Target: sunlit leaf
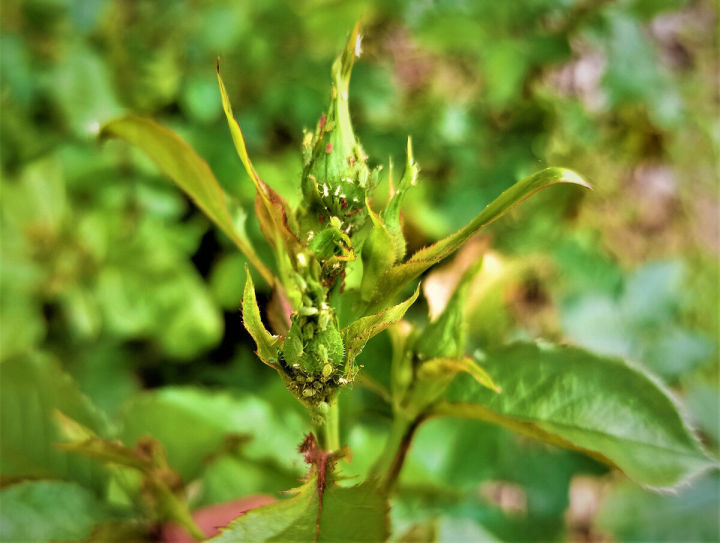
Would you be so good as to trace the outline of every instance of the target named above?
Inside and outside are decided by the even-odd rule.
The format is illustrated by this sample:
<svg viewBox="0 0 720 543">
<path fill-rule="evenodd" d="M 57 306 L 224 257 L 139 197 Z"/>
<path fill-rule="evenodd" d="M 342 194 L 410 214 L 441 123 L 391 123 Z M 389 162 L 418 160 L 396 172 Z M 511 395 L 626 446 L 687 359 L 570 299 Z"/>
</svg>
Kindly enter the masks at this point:
<svg viewBox="0 0 720 543">
<path fill-rule="evenodd" d="M 424 271 L 450 255 L 465 243 L 473 234 L 501 217 L 516 205 L 533 195 L 537 191 L 549 186 L 560 183 L 568 183 L 590 188 L 588 184 L 575 172 L 561 168 L 548 168 L 519 181 L 505 191 L 464 227 L 447 237 L 431 245 L 416 252 L 409 260 L 393 267 L 379 281 L 379 286 L 370 299 L 369 307 L 373 308 L 380 307 L 394 296 L 410 281 L 416 278 Z"/>
<path fill-rule="evenodd" d="M 238 222 L 236 218 L 239 206 L 225 194 L 206 162 L 198 156 L 192 148 L 174 132 L 149 119 L 132 115 L 109 121 L 101 128 L 100 138 L 120 138 L 136 146 L 145 152 L 162 172 L 175 182 L 183 191 L 187 193 L 200 208 L 237 246 L 248 258 L 270 285 L 274 277 L 272 273 L 257 256 L 244 231 L 238 229 Z"/>
<path fill-rule="evenodd" d="M 669 488 L 719 464 L 708 456 L 690 429 L 677 404 L 657 380 L 623 360 L 595 355 L 574 347 L 550 347 L 518 343 L 489 352 L 482 362 L 484 367 L 502 389 L 502 394 L 495 394 L 483 388 L 456 382 L 449 391 L 448 398 L 460 401 L 439 406 L 435 413 L 486 420 L 550 443 L 583 451 L 597 459 L 618 467 L 638 483 L 652 487 Z"/>
<path fill-rule="evenodd" d="M 490 375 L 480 366 L 475 361 L 468 357 L 460 358 L 435 358 L 422 363 L 418 371 L 418 381 L 426 380 L 434 383 L 440 381 L 447 379 L 452 379 L 456 374 L 464 372 L 468 373 L 475 381 L 484 387 L 499 393 L 501 392 L 500 387 L 495 383 Z"/>
<path fill-rule="evenodd" d="M 301 245 L 294 231 L 293 216 L 285 199 L 277 193 L 262 180 L 252 164 L 248 154 L 241 128 L 233 114 L 231 104 L 224 84 L 220 74 L 219 59 L 217 65 L 217 77 L 222 99 L 223 109 L 225 113 L 235 147 L 240 158 L 257 191 L 255 210 L 264 235 L 269 242 L 278 249 L 281 242 L 283 247 L 295 254 L 301 249 Z"/>
</svg>

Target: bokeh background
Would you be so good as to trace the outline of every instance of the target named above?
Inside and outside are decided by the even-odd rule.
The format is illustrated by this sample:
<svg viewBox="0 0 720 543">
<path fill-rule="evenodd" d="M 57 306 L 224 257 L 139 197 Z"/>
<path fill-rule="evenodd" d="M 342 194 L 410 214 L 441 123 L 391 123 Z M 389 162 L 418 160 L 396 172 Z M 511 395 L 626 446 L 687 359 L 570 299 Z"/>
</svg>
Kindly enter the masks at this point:
<svg viewBox="0 0 720 543">
<path fill-rule="evenodd" d="M 708 0 L 341 1 L 5 0 L 0 4 L 1 263 L 0 336 L 2 363 L 37 368 L 3 384 L 4 446 L 23 439 L 10 431 L 6 418 L 21 416 L 27 428 L 45 424 L 48 406 L 57 406 L 57 380 L 69 375 L 101 411 L 116 435 L 131 445 L 145 433 L 158 438 L 185 482 L 193 508 L 291 488 L 303 470 L 295 449 L 308 427 L 301 408 L 256 358 L 239 313 L 245 259 L 141 154 L 116 141 L 100 146 L 94 139 L 99 123 L 128 111 L 151 117 L 179 132 L 207 160 L 224 188 L 250 206 L 255 192 L 236 157 L 222 112 L 214 71 L 217 56 L 254 163 L 264 179 L 293 203 L 299 199 L 301 129 L 313 127 L 329 98 L 329 66 L 356 20 L 363 21 L 363 54 L 354 71 L 350 99 L 356 131 L 373 162 L 402 164 L 406 137 L 411 134 L 422 175 L 405 208 L 405 228 L 415 248 L 459 228 L 513 181 L 546 166 L 573 167 L 595 186 L 590 194 L 558 186 L 543 192 L 491 228 L 481 242 L 488 262 L 473 292 L 469 314 L 471 349 L 519 338 L 545 338 L 631 358 L 657 374 L 677 393 L 707 447 L 717 455 L 719 438 L 718 301 L 720 239 L 717 148 L 720 143 L 717 4 Z M 476 421 L 429 422 L 418 432 L 391 513 L 399 535 L 417 520 L 434 520 L 446 541 L 714 541 L 719 534 L 720 479 L 709 474 L 671 497 L 651 493 L 579 455 L 532 443 Z M 358 387 L 343 395 L 344 437 L 356 454 L 346 473 L 363 475 L 387 433 L 389 412 L 373 394 Z M 75 481 L 75 469 L 39 438 L 37 467 L 3 474 L 3 483 L 27 476 L 54 476 Z M 362 353 L 367 372 L 381 382 L 387 378 L 388 339 L 380 336 Z M 79 488 L 81 538 L 107 517 L 107 509 Z M 409 318 L 423 319 L 427 307 L 419 302 Z M 256 221 L 249 219 L 251 235 L 262 245 Z M 267 285 L 259 284 L 261 302 L 267 300 Z"/>
</svg>

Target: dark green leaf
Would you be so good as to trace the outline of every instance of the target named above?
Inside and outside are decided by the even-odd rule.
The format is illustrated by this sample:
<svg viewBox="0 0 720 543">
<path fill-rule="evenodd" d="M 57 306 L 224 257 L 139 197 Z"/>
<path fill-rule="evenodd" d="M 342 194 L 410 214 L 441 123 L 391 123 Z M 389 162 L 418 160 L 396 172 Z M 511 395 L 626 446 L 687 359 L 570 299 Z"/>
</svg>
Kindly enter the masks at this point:
<svg viewBox="0 0 720 543">
<path fill-rule="evenodd" d="M 486 420 L 553 444 L 581 450 L 600 460 L 618 467 L 638 483 L 653 487 L 664 488 L 674 487 L 691 477 L 719 464 L 708 456 L 689 428 L 676 403 L 658 381 L 639 369 L 619 359 L 597 356 L 574 347 L 548 347 L 518 343 L 488 353 L 482 364 L 504 392 L 498 394 L 473 386 L 452 386 L 448 397 L 463 402 L 443 404 L 437 408 L 437 414 L 460 416 Z"/>
</svg>

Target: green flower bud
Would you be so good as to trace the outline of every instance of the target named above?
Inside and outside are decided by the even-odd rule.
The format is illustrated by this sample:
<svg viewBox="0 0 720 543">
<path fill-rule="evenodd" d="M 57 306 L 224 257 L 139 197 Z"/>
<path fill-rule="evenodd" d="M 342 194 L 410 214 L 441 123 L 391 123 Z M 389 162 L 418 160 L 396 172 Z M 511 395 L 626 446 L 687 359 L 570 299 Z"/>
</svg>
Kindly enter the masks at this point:
<svg viewBox="0 0 720 543">
<path fill-rule="evenodd" d="M 303 142 L 304 169 L 301 183 L 305 209 L 301 224 L 305 232 L 324 229 L 334 217 L 338 220 L 337 229 L 349 237 L 361 227 L 367 216 L 364 206 L 366 196 L 377 182 L 377 171 L 371 172 L 367 164 L 367 156 L 355 136 L 351 121 L 348 102 L 350 77 L 355 58 L 360 54 L 360 37 L 357 26 L 351 35 L 343 52 L 336 60 L 332 68 L 331 101 L 327 113 L 322 115 L 313 134 L 306 133 Z"/>
</svg>

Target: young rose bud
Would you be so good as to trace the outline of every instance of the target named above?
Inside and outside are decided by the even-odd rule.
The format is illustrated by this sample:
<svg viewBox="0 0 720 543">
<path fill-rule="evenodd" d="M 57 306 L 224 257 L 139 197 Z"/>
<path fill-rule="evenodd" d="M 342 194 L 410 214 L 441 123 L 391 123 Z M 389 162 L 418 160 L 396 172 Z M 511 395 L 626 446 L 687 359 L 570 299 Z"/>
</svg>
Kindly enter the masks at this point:
<svg viewBox="0 0 720 543">
<path fill-rule="evenodd" d="M 366 196 L 377 182 L 377 170 L 371 171 L 367 164 L 368 158 L 355 136 L 349 113 L 349 86 L 351 71 L 356 57 L 360 52 L 360 37 L 357 26 L 351 35 L 343 52 L 336 60 L 332 68 L 331 100 L 327 113 L 322 115 L 313 134 L 306 133 L 303 143 L 304 169 L 301 183 L 305 209 L 301 224 L 305 231 L 319 230 L 327 226 L 332 219 L 339 223 L 338 229 L 350 236 L 360 228 L 366 219 L 364 205 Z"/>
</svg>

